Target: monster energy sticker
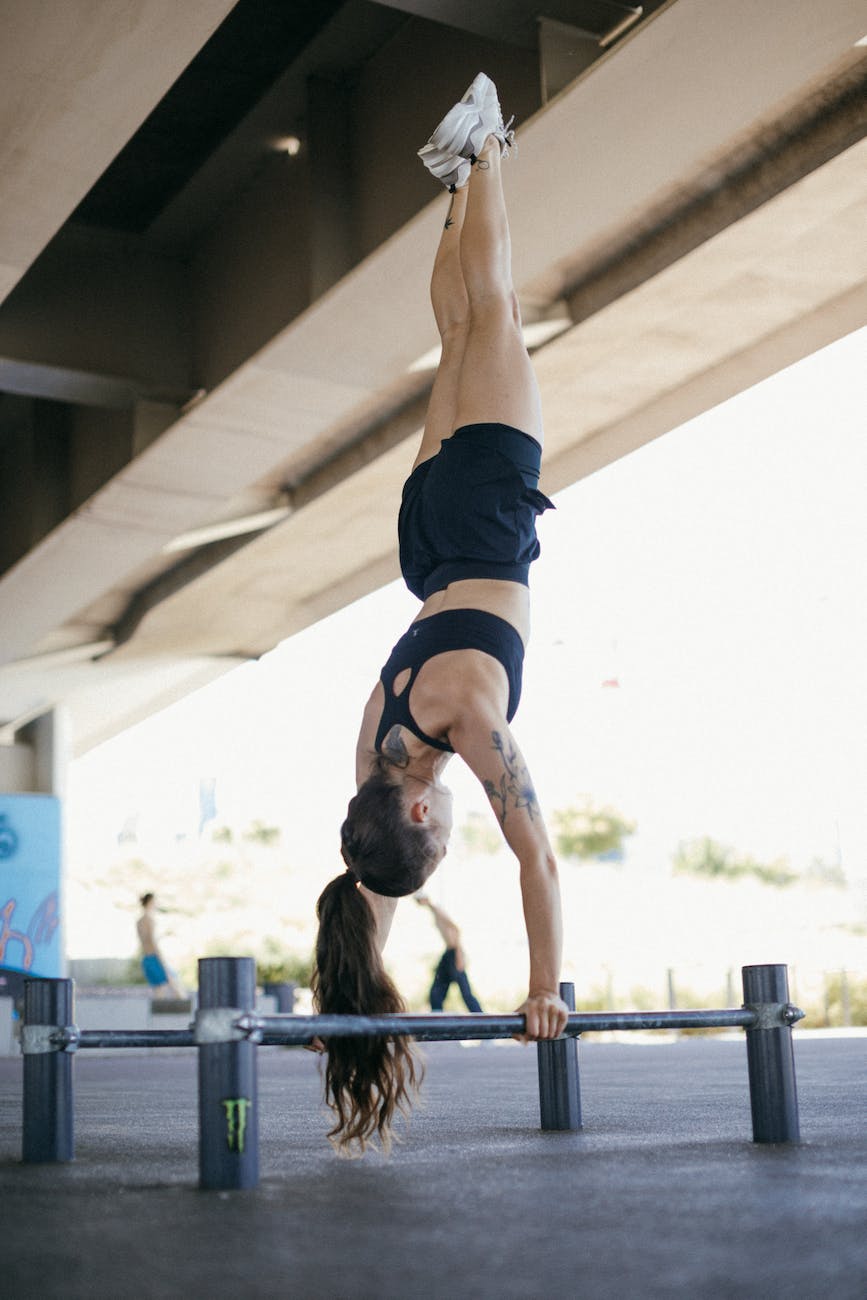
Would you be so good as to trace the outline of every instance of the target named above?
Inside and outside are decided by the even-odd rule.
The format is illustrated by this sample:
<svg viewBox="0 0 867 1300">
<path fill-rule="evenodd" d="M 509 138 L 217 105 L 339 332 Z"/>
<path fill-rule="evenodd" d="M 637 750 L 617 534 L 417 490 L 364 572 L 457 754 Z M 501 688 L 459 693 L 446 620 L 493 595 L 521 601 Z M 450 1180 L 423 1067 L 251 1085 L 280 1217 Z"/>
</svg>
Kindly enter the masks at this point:
<svg viewBox="0 0 867 1300">
<path fill-rule="evenodd" d="M 224 1099 L 222 1103 L 226 1117 L 227 1144 L 228 1150 L 243 1154 L 248 1116 L 253 1104 L 251 1100 L 246 1098 Z"/>
</svg>

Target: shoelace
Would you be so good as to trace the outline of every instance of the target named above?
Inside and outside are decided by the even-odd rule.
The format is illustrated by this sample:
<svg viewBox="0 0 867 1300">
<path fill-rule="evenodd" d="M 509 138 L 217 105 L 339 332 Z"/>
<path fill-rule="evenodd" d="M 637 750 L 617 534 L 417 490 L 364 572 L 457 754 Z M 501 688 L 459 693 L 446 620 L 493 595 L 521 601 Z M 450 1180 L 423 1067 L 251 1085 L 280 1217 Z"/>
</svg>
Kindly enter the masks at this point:
<svg viewBox="0 0 867 1300">
<path fill-rule="evenodd" d="M 515 132 L 512 125 L 515 119 L 514 113 L 502 129 L 503 144 L 502 153 L 503 158 L 508 157 L 510 152 L 516 156 L 517 154 L 517 146 Z"/>
</svg>

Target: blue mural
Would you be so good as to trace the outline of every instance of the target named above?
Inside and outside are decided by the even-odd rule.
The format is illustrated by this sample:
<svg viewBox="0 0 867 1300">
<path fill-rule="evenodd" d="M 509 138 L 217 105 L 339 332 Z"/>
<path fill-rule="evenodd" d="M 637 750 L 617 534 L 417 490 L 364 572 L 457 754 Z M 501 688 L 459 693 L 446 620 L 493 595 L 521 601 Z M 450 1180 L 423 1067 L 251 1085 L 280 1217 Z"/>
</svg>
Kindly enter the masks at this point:
<svg viewBox="0 0 867 1300">
<path fill-rule="evenodd" d="M 0 795 L 0 969 L 34 976 L 59 977 L 61 973 L 59 894 L 61 855 L 60 802 L 56 797 L 44 795 Z"/>
</svg>

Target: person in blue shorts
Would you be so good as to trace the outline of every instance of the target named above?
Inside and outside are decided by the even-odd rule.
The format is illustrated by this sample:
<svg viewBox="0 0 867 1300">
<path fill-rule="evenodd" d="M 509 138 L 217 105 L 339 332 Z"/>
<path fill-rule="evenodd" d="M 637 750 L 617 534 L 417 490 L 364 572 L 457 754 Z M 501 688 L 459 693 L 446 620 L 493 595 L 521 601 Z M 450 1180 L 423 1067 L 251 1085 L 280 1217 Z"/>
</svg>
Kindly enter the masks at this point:
<svg viewBox="0 0 867 1300">
<path fill-rule="evenodd" d="M 157 943 L 155 923 L 156 901 L 153 893 L 149 892 L 142 895 L 140 902 L 142 909 L 136 928 L 142 952 L 141 964 L 143 973 L 148 984 L 158 997 L 166 997 L 170 996 L 181 999 L 185 996 L 173 973 L 164 962 Z"/>
<path fill-rule="evenodd" d="M 551 1039 L 563 1031 L 568 1012 L 558 992 L 562 941 L 557 867 L 529 771 L 510 726 L 520 700 L 524 652 L 530 631 L 529 568 L 539 553 L 536 517 L 553 504 L 538 490 L 543 434 L 539 387 L 525 346 L 512 278 L 510 236 L 500 172 L 514 139 L 503 119 L 494 83 L 482 72 L 437 128 L 419 157 L 452 196 L 433 268 L 430 297 L 443 347 L 418 452 L 403 491 L 398 520 L 399 555 L 404 581 L 421 603 L 417 616 L 393 648 L 364 710 L 356 751 L 356 791 L 340 831 L 344 869 L 319 898 L 314 998 L 321 1012 L 364 1013 L 400 1011 L 404 1004 L 383 965 L 381 956 L 398 899 L 419 891 L 446 853 L 452 822 L 452 798 L 442 776 L 455 753 L 479 779 L 518 865 L 529 948 L 529 991 L 519 1010 L 526 1017 L 526 1039 Z M 387 1146 L 390 1122 L 418 1081 L 411 1048 L 404 1040 L 334 1040 L 328 1046 L 325 1094 L 337 1117 L 330 1136 L 341 1151 L 378 1135 Z"/>
</svg>

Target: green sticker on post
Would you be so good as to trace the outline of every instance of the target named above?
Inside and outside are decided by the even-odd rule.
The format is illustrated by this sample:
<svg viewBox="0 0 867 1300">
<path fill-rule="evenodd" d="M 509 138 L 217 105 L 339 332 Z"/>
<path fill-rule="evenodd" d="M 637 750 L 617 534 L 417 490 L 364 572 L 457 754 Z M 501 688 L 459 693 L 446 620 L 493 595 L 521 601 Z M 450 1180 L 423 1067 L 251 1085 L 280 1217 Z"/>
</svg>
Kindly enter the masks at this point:
<svg viewBox="0 0 867 1300">
<path fill-rule="evenodd" d="M 253 1104 L 251 1100 L 246 1098 L 223 1099 L 222 1104 L 225 1110 L 226 1120 L 227 1146 L 229 1150 L 243 1155 L 248 1116 Z"/>
</svg>

